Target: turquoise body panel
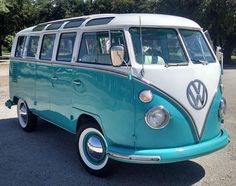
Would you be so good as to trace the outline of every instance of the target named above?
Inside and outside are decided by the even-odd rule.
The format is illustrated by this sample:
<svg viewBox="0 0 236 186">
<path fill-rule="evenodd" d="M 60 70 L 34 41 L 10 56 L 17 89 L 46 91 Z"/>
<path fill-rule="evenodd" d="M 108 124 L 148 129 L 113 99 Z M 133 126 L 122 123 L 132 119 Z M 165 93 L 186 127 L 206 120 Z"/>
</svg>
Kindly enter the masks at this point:
<svg viewBox="0 0 236 186">
<path fill-rule="evenodd" d="M 194 126 L 191 122 L 190 118 L 186 114 L 182 108 L 175 103 L 170 99 L 165 94 L 150 86 L 144 83 L 139 81 L 135 81 L 135 88 L 134 92 L 136 93 L 135 97 L 136 111 L 135 126 L 136 144 L 136 148 L 167 148 L 176 147 L 193 144 L 197 142 L 197 138 Z M 148 126 L 145 122 L 145 115 L 149 109 L 156 106 L 163 106 L 170 112 L 171 118 L 169 124 L 165 127 L 161 129 L 153 129 Z M 143 90 L 151 90 L 153 94 L 153 100 L 149 103 L 144 104 L 139 100 L 138 95 Z"/>
<path fill-rule="evenodd" d="M 219 105 L 222 94 L 218 89 L 208 114 L 206 120 L 203 132 L 200 137 L 197 133 L 195 124 L 185 108 L 167 94 L 157 88 L 147 84 L 136 78 L 129 79 L 127 74 L 118 72 L 115 67 L 109 67 L 110 71 L 104 68 L 86 67 L 50 63 L 30 62 L 19 60 L 11 60 L 10 67 L 10 98 L 18 97 L 26 101 L 31 111 L 37 115 L 73 133 L 76 133 L 77 127 L 77 120 L 83 114 L 89 115 L 95 119 L 101 127 L 108 146 L 108 152 L 119 154 L 149 156 L 157 155 L 161 157 L 160 163 L 165 163 L 184 160 L 210 153 L 224 147 L 228 142 L 228 135 L 226 131 L 222 130 L 218 114 Z M 170 112 L 171 118 L 168 125 L 164 128 L 158 130 L 150 128 L 145 122 L 145 115 L 150 108 L 161 105 L 163 106 Z M 143 103 L 138 99 L 139 93 L 143 90 L 151 90 L 153 94 L 153 100 L 149 103 Z"/>
<path fill-rule="evenodd" d="M 9 68 L 9 77 L 10 75 L 9 82 L 9 91 L 11 100 L 13 100 L 13 96 L 16 96 L 24 99 L 27 103 L 29 108 L 32 109 L 34 108 L 35 92 L 35 87 L 36 89 L 35 83 L 36 83 L 35 79 L 36 75 L 36 64 L 34 63 L 28 63 L 26 62 L 20 63 L 14 60 L 12 61 L 11 62 Z"/>
<path fill-rule="evenodd" d="M 153 149 L 128 149 L 117 147 L 109 147 L 109 152 L 113 153 L 117 153 L 118 152 L 124 156 L 128 157 L 132 155 L 133 156 L 139 156 L 148 157 L 159 156 L 160 160 L 155 162 L 151 161 L 152 164 L 167 163 L 182 161 L 187 160 L 205 155 L 220 149 L 226 146 L 229 142 L 229 138 L 228 134 L 225 130 L 221 130 L 221 131 L 218 136 L 210 140 L 196 144 L 192 145 L 179 147 L 175 148 Z M 149 162 L 133 161 L 127 160 L 122 159 L 122 161 L 129 163 L 147 163 Z M 116 159 L 119 160 L 121 159 Z"/>
<path fill-rule="evenodd" d="M 212 104 L 209 110 L 208 115 L 206 118 L 204 128 L 201 137 L 201 141 L 205 141 L 213 138 L 216 137 L 219 132 L 221 128 L 222 123 L 219 117 L 218 109 L 220 104 L 220 101 L 222 97 L 222 93 L 218 87 L 218 90 L 212 102 Z"/>
<path fill-rule="evenodd" d="M 101 120 L 100 124 L 108 144 L 108 145 L 112 145 L 116 144 L 133 148 L 134 146 L 134 109 L 133 86 L 133 82 L 128 79 L 127 75 L 119 74 L 97 69 L 93 69 L 76 67 L 74 69 L 74 80 L 82 82 L 80 85 L 73 84 L 73 89 L 74 87 L 73 93 L 72 108 L 77 110 L 84 111 L 87 113 L 91 113 L 98 116 Z"/>
</svg>

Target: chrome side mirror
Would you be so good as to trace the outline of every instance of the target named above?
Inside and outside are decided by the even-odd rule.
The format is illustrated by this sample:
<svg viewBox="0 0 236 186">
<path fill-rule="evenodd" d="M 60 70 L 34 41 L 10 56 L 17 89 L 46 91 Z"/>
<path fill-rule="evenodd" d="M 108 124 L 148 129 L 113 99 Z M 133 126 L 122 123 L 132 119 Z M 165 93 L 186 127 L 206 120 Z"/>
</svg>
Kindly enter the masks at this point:
<svg viewBox="0 0 236 186">
<path fill-rule="evenodd" d="M 215 53 L 218 60 L 221 66 L 221 74 L 223 74 L 223 55 L 222 48 L 219 46 L 216 47 L 216 52 Z"/>
<path fill-rule="evenodd" d="M 216 49 L 216 56 L 219 62 L 222 62 L 223 60 L 223 54 L 222 50 L 220 46 L 217 46 Z"/>
<path fill-rule="evenodd" d="M 111 61 L 113 66 L 117 67 L 122 65 L 124 61 L 124 52 L 125 54 L 124 50 L 124 46 L 118 45 L 120 46 L 112 46 L 111 49 Z"/>
</svg>

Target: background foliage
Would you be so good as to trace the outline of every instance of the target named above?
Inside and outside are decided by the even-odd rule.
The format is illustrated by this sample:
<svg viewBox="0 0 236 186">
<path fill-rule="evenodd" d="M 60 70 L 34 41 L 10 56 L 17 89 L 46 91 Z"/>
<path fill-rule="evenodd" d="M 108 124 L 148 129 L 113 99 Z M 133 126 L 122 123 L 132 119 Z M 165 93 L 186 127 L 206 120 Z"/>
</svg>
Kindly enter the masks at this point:
<svg viewBox="0 0 236 186">
<path fill-rule="evenodd" d="M 0 57 L 2 54 L 2 46 L 9 48 L 12 36 L 18 31 L 22 29 L 42 22 L 59 19 L 67 17 L 71 17 L 83 15 L 106 13 L 158 13 L 182 16 L 189 18 L 199 23 L 205 30 L 209 30 L 214 43 L 214 45 L 221 45 L 224 49 L 224 53 L 225 61 L 229 63 L 231 59 L 231 55 L 236 46 L 236 0 L 148 0 L 144 1 L 140 0 L 0 0 Z"/>
</svg>

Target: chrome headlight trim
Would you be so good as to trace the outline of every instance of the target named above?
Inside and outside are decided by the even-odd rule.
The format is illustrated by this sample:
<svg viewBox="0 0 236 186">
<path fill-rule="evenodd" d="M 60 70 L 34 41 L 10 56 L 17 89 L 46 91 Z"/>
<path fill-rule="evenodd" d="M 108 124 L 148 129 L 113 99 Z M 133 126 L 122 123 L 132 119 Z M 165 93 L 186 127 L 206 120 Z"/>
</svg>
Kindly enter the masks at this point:
<svg viewBox="0 0 236 186">
<path fill-rule="evenodd" d="M 221 118 L 222 119 L 226 113 L 227 105 L 226 100 L 223 96 L 220 102 L 219 109 L 219 118 Z"/>
<path fill-rule="evenodd" d="M 148 126 L 153 129 L 161 129 L 165 127 L 166 127 L 166 126 L 169 122 L 171 118 L 170 114 L 167 109 L 166 109 L 162 106 L 156 106 L 158 107 L 154 107 L 149 110 L 146 114 L 145 117 L 145 121 Z M 157 110 L 162 111 L 165 117 L 164 121 L 162 122 L 160 126 L 156 127 L 152 127 L 154 126 L 149 122 L 149 115 L 150 117 L 152 113 L 153 114 L 156 110 L 157 112 Z"/>
<path fill-rule="evenodd" d="M 225 92 L 224 91 L 224 84 L 223 83 L 219 83 L 221 84 L 219 85 L 221 93 Z"/>
</svg>

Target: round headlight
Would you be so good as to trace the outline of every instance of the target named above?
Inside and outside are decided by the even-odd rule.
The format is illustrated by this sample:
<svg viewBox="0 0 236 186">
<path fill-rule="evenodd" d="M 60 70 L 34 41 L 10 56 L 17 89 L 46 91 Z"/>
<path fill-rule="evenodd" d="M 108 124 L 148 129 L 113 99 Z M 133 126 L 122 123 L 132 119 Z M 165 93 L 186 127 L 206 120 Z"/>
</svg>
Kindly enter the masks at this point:
<svg viewBox="0 0 236 186">
<path fill-rule="evenodd" d="M 160 107 L 155 107 L 149 110 L 146 115 L 145 120 L 148 126 L 154 129 L 159 129 L 163 128 L 168 124 L 170 119 L 170 115 L 168 111 L 162 106 L 158 106 Z"/>
</svg>

